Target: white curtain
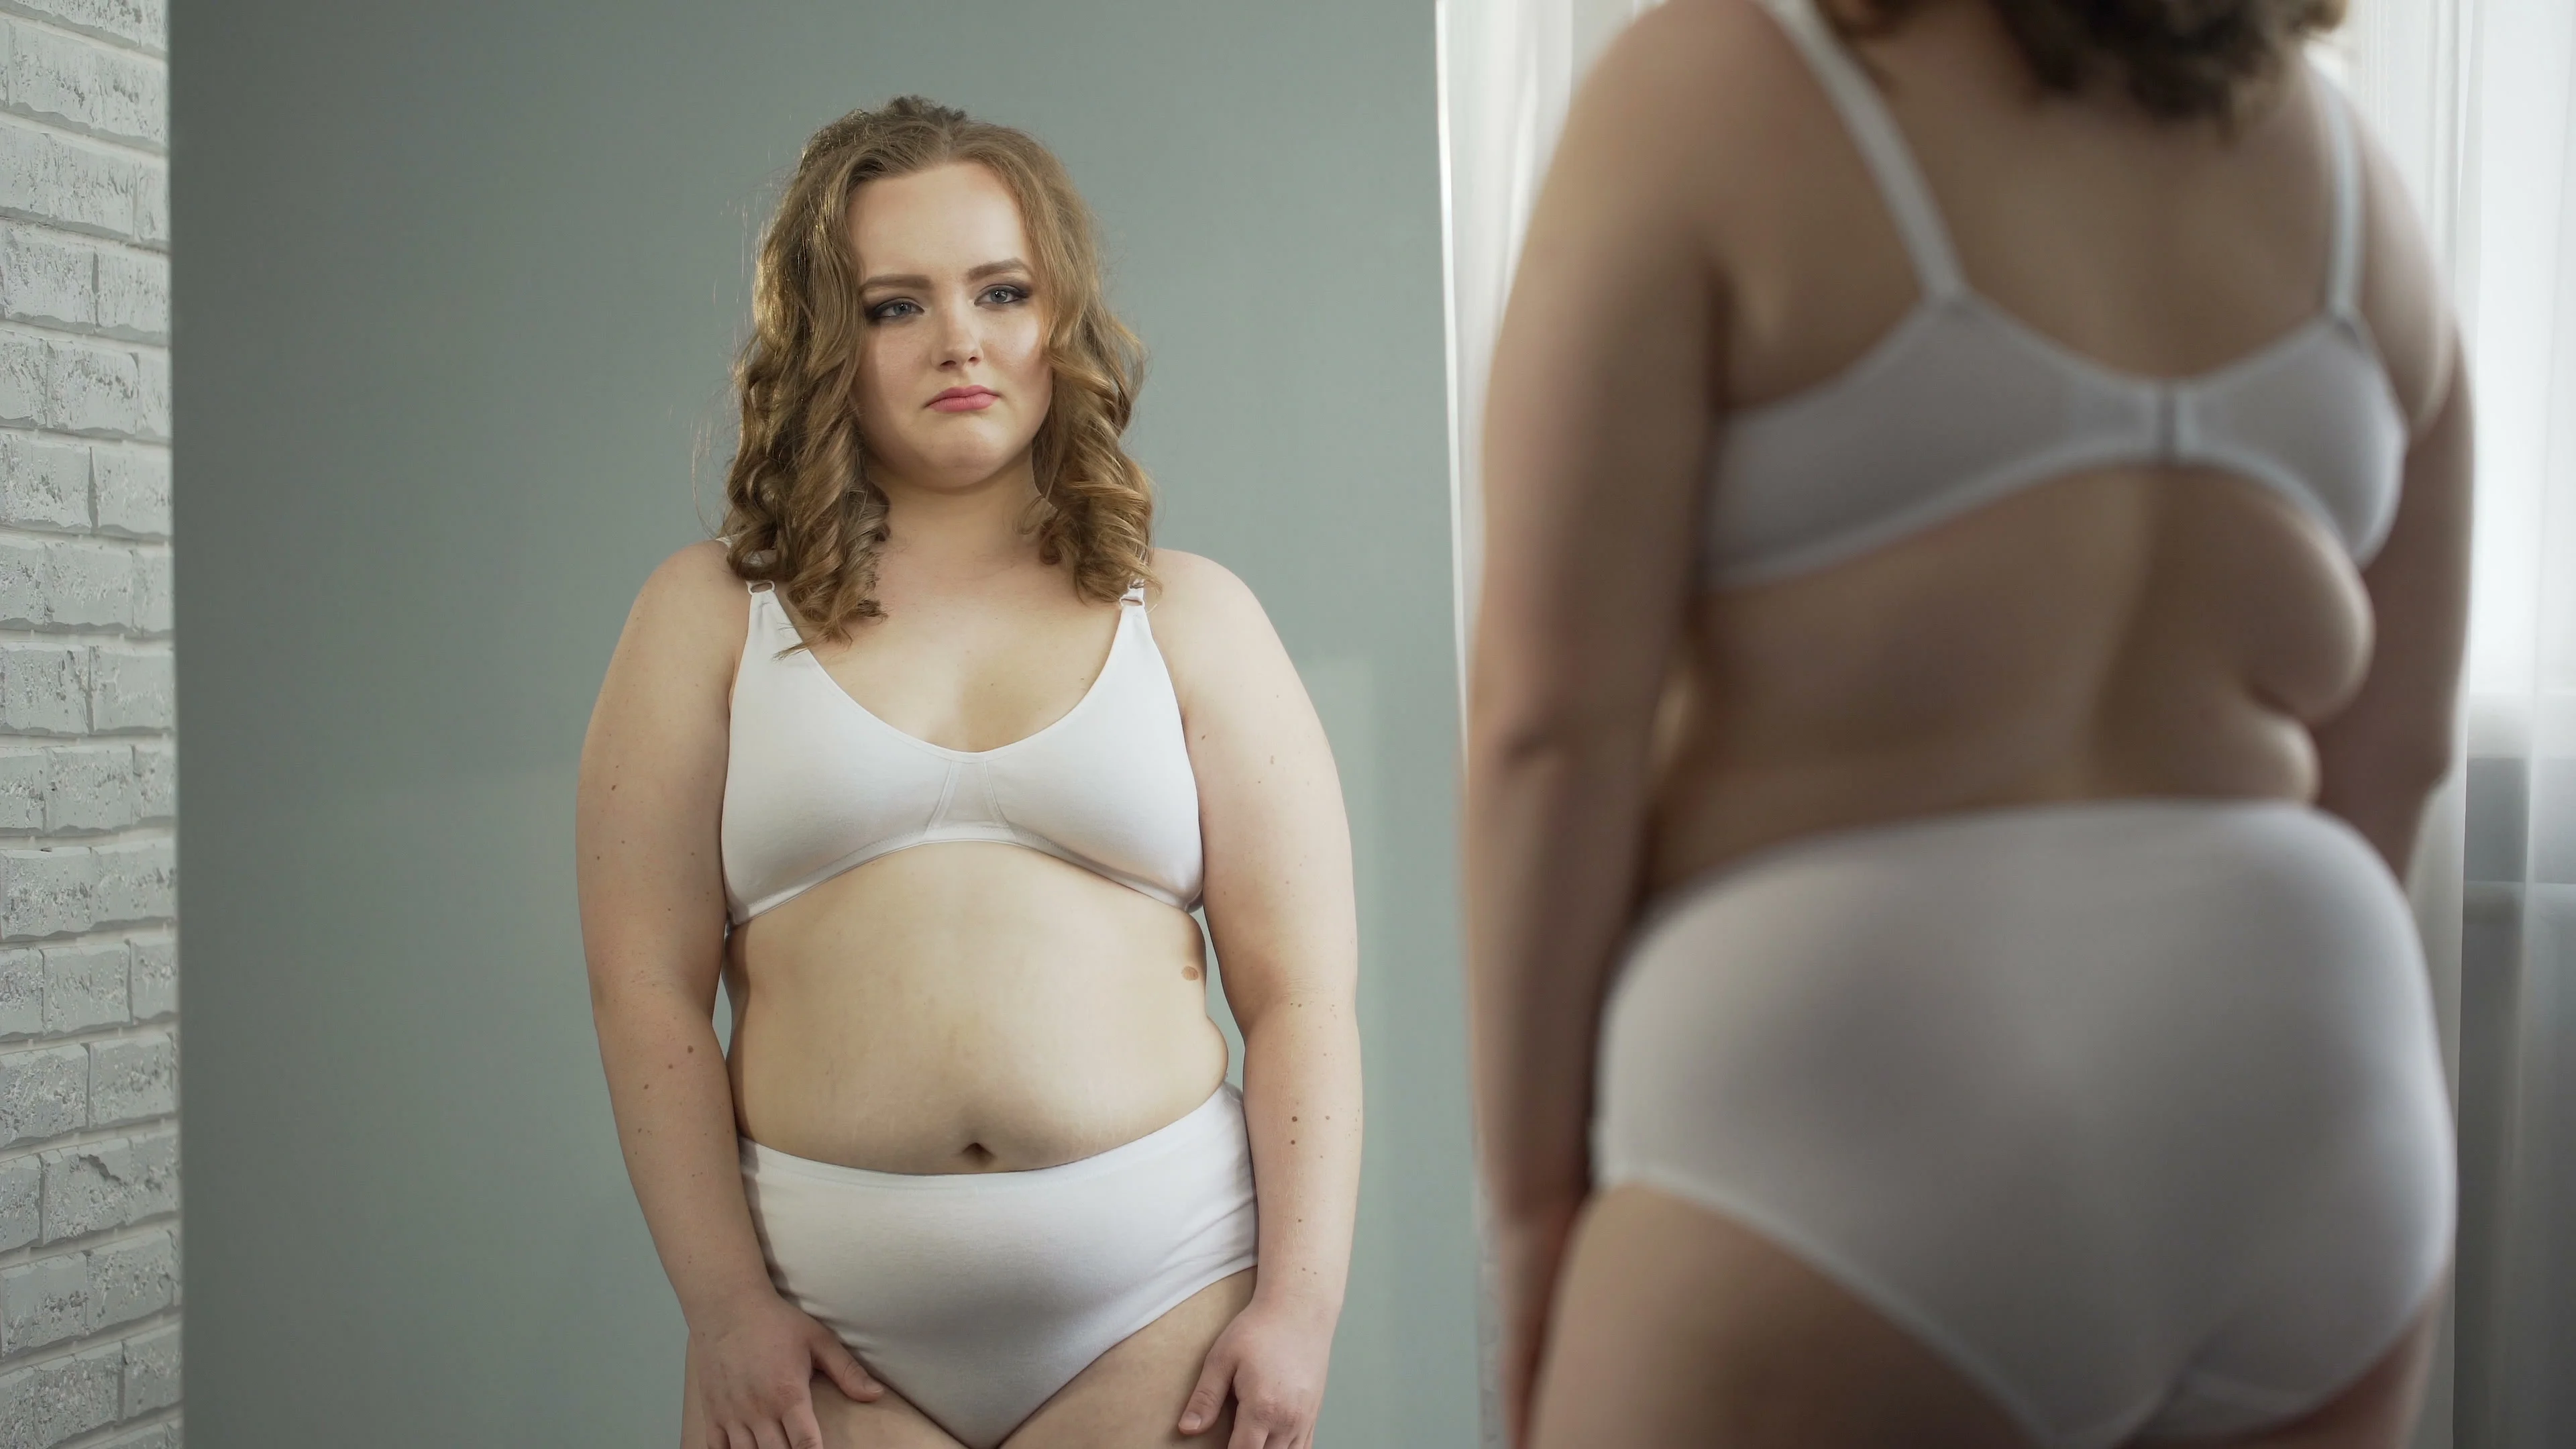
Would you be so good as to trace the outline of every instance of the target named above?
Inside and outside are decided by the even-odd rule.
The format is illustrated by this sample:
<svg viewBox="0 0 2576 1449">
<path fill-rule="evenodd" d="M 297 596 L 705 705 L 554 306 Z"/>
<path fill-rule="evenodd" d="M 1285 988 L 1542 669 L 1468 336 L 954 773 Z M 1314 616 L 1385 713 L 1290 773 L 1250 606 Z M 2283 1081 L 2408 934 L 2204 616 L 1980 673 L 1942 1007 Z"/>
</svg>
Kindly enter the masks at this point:
<svg viewBox="0 0 2576 1449">
<path fill-rule="evenodd" d="M 2568 0 L 2353 0 L 2353 15 L 2318 57 L 2347 86 L 2413 193 L 2462 318 L 2478 396 L 2479 499 L 2463 763 L 2432 812 L 2412 880 L 2460 1100 L 2463 1190 L 2458 1290 L 2418 1449 L 2559 1449 L 2576 1444 L 2576 4 Z M 1485 376 L 1523 226 L 1574 83 L 1616 30 L 1655 0 L 1438 0 L 1448 277 L 1455 569 L 1462 671 L 1481 548 L 1478 447 Z"/>
<path fill-rule="evenodd" d="M 1435 0 L 1446 266 L 1454 602 L 1460 672 L 1462 730 L 1470 627 L 1481 558 L 1480 439 L 1487 372 L 1525 225 L 1575 83 L 1613 34 L 1657 0 Z M 1483 1381 L 1483 1442 L 1492 1449 L 1504 1443 L 1495 1379 L 1495 1321 L 1489 1300 L 1480 1310 Z M 1481 1237 L 1487 1206 L 1479 1183 L 1475 1214 Z"/>
<path fill-rule="evenodd" d="M 2460 1449 L 2529 1449 L 2576 1444 L 2576 7 L 2563 0 L 2359 0 L 2335 47 L 2351 92 L 2396 160 L 2427 222 L 2467 339 L 2478 412 L 2478 495 L 2463 767 L 2419 861 L 2415 891 L 2437 962 L 2455 966 L 2463 1211 L 2447 1426 Z"/>
<path fill-rule="evenodd" d="M 1657 0 L 1436 0 L 1446 265 L 1447 269 L 1454 568 L 1462 685 L 1467 631 L 1481 554 L 1481 510 L 1477 485 L 1485 378 L 1523 231 L 1575 82 L 1612 36 Z"/>
</svg>

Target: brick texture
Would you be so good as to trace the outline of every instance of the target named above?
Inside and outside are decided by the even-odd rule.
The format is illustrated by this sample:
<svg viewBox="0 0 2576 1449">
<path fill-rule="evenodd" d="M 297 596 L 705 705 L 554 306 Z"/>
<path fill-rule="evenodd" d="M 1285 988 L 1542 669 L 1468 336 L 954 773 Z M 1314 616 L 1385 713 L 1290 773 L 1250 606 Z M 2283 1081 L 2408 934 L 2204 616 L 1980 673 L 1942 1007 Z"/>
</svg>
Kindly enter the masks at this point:
<svg viewBox="0 0 2576 1449">
<path fill-rule="evenodd" d="M 166 0 L 0 0 L 0 1449 L 181 1449 L 181 1287 L 175 699 L 172 521 Z"/>
</svg>

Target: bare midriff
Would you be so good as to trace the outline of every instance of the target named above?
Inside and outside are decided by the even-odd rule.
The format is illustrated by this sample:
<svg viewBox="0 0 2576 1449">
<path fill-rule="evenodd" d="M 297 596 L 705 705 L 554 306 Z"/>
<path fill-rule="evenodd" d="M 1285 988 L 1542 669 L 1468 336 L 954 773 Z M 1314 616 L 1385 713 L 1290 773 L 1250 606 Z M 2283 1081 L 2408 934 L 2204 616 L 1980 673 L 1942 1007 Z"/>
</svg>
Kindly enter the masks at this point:
<svg viewBox="0 0 2576 1449">
<path fill-rule="evenodd" d="M 2351 561 L 2321 525 L 2288 502 L 2243 479 L 2194 470 L 2120 468 L 2047 483 L 1851 561 L 1764 586 L 1708 592 L 1698 601 L 1659 716 L 1647 889 L 1658 892 L 1765 846 L 1818 832 L 1973 809 L 2129 796 L 2313 799 L 2319 781 L 2309 726 L 2335 713 L 2359 687 L 2371 646 L 2369 602 Z"/>
<path fill-rule="evenodd" d="M 1187 912 L 1026 846 L 949 842 L 902 849 L 833 878 L 762 914 L 734 933 L 725 974 L 735 1014 L 729 1061 L 739 1126 L 752 1140 L 792 1156 L 885 1172 L 923 1174 L 1024 1170 L 1075 1161 L 1145 1135 L 1200 1106 L 1225 1076 L 1228 1047 L 1207 1012 L 1203 935 Z"/>
</svg>

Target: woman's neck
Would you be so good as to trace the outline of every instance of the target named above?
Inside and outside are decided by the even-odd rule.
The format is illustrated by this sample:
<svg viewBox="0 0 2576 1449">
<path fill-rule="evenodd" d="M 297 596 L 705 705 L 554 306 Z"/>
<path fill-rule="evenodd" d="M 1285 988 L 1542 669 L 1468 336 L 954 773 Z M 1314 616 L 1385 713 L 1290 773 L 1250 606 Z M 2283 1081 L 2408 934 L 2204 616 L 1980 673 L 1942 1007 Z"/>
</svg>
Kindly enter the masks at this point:
<svg viewBox="0 0 2576 1449">
<path fill-rule="evenodd" d="M 962 489 L 932 489 L 909 486 L 898 479 L 884 480 L 891 551 L 902 554 L 910 567 L 941 577 L 981 577 L 1034 559 L 1033 540 L 1023 527 L 1035 495 L 1033 467 L 1025 456 L 984 481 Z"/>
</svg>

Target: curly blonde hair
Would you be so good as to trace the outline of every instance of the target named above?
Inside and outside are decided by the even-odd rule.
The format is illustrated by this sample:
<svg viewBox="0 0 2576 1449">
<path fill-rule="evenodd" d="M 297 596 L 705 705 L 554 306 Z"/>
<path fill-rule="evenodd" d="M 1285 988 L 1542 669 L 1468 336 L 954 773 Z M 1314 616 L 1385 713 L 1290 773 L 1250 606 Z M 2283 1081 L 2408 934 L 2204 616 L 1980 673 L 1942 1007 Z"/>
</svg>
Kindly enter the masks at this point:
<svg viewBox="0 0 2576 1449">
<path fill-rule="evenodd" d="M 889 535 L 886 496 L 873 483 L 852 397 L 864 321 L 848 228 L 851 193 L 864 182 L 963 161 L 986 166 L 1014 195 L 1035 254 L 1032 263 L 1049 322 L 1047 352 L 1054 379 L 1052 403 L 1032 446 L 1037 496 L 1027 521 L 1045 563 L 1068 565 L 1080 593 L 1098 602 L 1112 601 L 1149 574 L 1151 484 L 1121 445 L 1142 371 L 1142 347 L 1106 306 L 1092 220 L 1060 162 L 1030 135 L 909 95 L 835 120 L 810 138 L 763 237 L 755 275 L 754 328 L 735 365 L 741 436 L 726 479 L 723 534 L 732 571 L 749 582 L 769 582 L 820 640 L 843 642 L 856 621 L 883 615 L 875 593 L 878 561 Z"/>
</svg>

